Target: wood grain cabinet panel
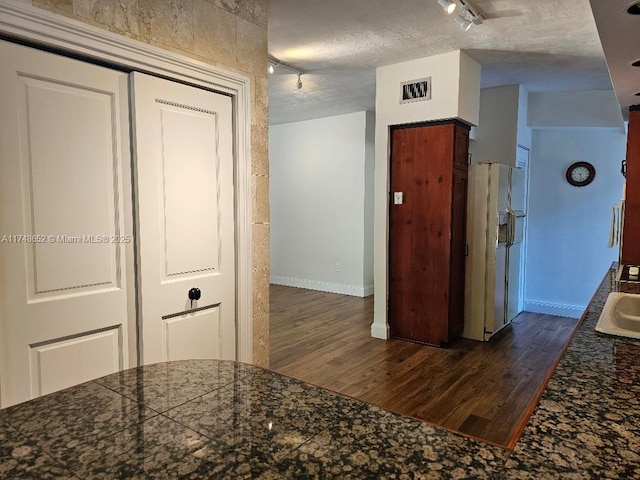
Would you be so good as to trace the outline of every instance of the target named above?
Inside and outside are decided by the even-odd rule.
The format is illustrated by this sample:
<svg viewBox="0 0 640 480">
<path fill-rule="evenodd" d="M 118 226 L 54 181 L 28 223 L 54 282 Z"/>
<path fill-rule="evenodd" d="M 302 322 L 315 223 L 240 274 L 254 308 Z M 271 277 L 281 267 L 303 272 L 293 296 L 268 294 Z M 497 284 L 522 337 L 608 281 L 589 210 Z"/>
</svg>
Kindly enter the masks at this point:
<svg viewBox="0 0 640 480">
<path fill-rule="evenodd" d="M 467 183 L 468 127 L 455 121 L 391 128 L 391 172 L 389 266 L 389 320 L 392 337 L 427 344 L 440 346 L 450 341 L 462 331 L 463 325 L 466 205 Z"/>
<path fill-rule="evenodd" d="M 625 214 L 622 247 L 622 263 L 636 265 L 640 264 L 640 105 L 630 107 L 629 118 L 627 148 L 627 166 L 626 187 Z"/>
</svg>

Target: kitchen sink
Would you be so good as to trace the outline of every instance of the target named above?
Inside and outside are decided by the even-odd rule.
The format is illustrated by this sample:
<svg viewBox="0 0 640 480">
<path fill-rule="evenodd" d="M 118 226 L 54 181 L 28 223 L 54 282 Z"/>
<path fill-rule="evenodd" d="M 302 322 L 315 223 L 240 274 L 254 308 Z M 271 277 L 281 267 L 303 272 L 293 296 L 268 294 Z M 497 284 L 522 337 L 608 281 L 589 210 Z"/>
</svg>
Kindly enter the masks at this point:
<svg viewBox="0 0 640 480">
<path fill-rule="evenodd" d="M 596 331 L 607 334 L 625 337 L 636 338 L 640 338 L 640 294 L 631 294 L 618 292 L 614 292 L 609 294 L 595 329 Z"/>
</svg>

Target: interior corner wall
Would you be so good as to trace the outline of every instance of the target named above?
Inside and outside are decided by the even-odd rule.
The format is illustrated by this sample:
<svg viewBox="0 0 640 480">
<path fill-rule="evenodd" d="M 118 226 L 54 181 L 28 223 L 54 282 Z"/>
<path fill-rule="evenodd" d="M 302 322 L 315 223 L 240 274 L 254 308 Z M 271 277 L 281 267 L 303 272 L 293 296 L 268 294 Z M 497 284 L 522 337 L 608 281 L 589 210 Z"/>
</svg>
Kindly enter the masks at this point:
<svg viewBox="0 0 640 480">
<path fill-rule="evenodd" d="M 374 291 L 374 187 L 375 161 L 375 112 L 366 112 L 365 154 L 365 191 L 364 214 L 364 278 L 365 296 L 373 295 Z"/>
<path fill-rule="evenodd" d="M 270 126 L 270 162 L 271 260 L 271 283 L 358 296 L 372 294 L 373 286 L 365 283 L 365 234 L 367 218 L 366 192 L 367 164 L 367 118 L 372 119 L 365 111 L 357 113 L 279 125 Z"/>
<path fill-rule="evenodd" d="M 626 139 L 624 132 L 614 129 L 583 128 L 579 129 L 534 129 L 531 149 L 528 224 L 528 246 L 525 277 L 524 308 L 528 311 L 574 317 L 580 316 L 612 262 L 618 260 L 618 248 L 608 248 L 612 206 L 620 201 L 624 179 L 620 173 L 620 162 L 625 156 Z M 584 187 L 573 187 L 565 180 L 566 167 L 577 161 L 591 162 L 597 171 L 594 182 Z"/>
<path fill-rule="evenodd" d="M 470 144 L 470 151 L 472 155 L 472 163 L 495 162 L 515 166 L 518 137 L 518 125 L 520 88 L 517 84 L 508 86 L 480 89 L 480 105 L 479 122 L 475 130 L 474 140 Z"/>
<path fill-rule="evenodd" d="M 453 118 L 458 118 L 472 125 L 478 124 L 480 65 L 463 52 L 458 50 L 434 56 L 381 67 L 376 70 L 376 110 L 377 120 L 383 117 L 392 119 L 392 124 L 401 124 Z M 400 103 L 402 82 L 421 79 L 427 77 L 431 77 L 431 99 L 424 101 Z"/>
<path fill-rule="evenodd" d="M 458 112 L 457 117 L 465 121 L 471 125 L 476 125 L 479 123 L 480 101 L 479 89 L 481 82 L 481 66 L 464 52 L 460 51 L 460 68 L 458 98 Z"/>
<path fill-rule="evenodd" d="M 480 74 L 480 65 L 460 50 L 447 53 L 378 68 L 376 72 L 375 162 L 374 261 L 374 320 L 370 330 L 373 337 L 385 339 L 389 337 L 389 328 L 387 320 L 388 272 L 388 211 L 389 177 L 389 126 L 436 120 L 458 118 L 472 125 L 478 124 L 479 114 Z M 432 95 L 428 101 L 400 104 L 401 82 L 414 80 L 431 76 Z"/>
<path fill-rule="evenodd" d="M 532 144 L 532 130 L 528 124 L 528 115 L 529 93 L 523 86 L 519 86 L 518 114 L 517 127 L 517 145 L 530 149 Z"/>
</svg>

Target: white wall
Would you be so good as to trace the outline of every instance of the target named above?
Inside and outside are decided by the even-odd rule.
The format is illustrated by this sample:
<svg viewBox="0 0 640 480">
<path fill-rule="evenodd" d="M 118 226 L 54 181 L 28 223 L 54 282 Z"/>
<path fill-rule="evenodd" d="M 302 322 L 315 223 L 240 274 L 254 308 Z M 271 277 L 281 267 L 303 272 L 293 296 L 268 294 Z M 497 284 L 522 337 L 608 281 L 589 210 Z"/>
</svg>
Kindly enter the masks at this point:
<svg viewBox="0 0 640 480">
<path fill-rule="evenodd" d="M 470 149 L 473 164 L 488 162 L 495 162 L 515 166 L 516 153 L 518 134 L 519 96 L 519 85 L 514 85 L 481 89 L 480 96 L 479 122 L 475 130 L 474 140 L 470 142 Z"/>
<path fill-rule="evenodd" d="M 596 90 L 594 91 L 559 92 L 530 92 L 529 100 L 528 125 L 533 128 L 540 127 L 544 128 L 555 127 L 604 127 L 623 128 L 623 120 L 620 108 L 613 90 Z"/>
<path fill-rule="evenodd" d="M 389 174 L 389 126 L 440 119 L 457 118 L 476 126 L 479 117 L 480 65 L 463 52 L 455 51 L 440 55 L 377 68 L 376 98 L 375 175 L 374 250 L 374 274 L 375 282 L 374 321 L 371 327 L 372 336 L 378 338 L 388 338 L 389 334 L 387 315 L 388 214 Z M 432 95 L 430 100 L 414 103 L 400 104 L 400 84 L 405 81 L 418 79 L 431 76 Z"/>
<path fill-rule="evenodd" d="M 270 198 L 271 220 L 271 283 L 362 296 L 373 294 L 371 267 L 373 261 L 371 244 L 372 238 L 371 214 L 372 162 L 370 146 L 373 116 L 365 111 L 351 114 L 301 122 L 270 126 Z"/>
<path fill-rule="evenodd" d="M 365 145 L 365 191 L 364 214 L 364 285 L 373 287 L 374 283 L 374 188 L 375 162 L 375 112 L 367 112 L 366 122 Z M 374 294 L 372 288 L 366 290 L 366 295 Z"/>
<path fill-rule="evenodd" d="M 612 262 L 618 258 L 618 248 L 608 249 L 608 243 L 612 206 L 620 201 L 622 186 L 624 179 L 620 173 L 620 163 L 626 154 L 626 136 L 617 99 L 612 91 L 589 91 L 585 92 L 541 92 L 529 94 L 528 124 L 533 130 L 530 169 L 528 229 L 525 281 L 525 309 L 529 311 L 579 317 Z M 596 178 L 592 184 L 578 188 L 568 184 L 565 177 L 567 167 L 577 161 L 588 161 L 596 167 Z"/>
<path fill-rule="evenodd" d="M 581 129 L 534 129 L 530 173 L 530 190 L 528 224 L 528 247 L 526 267 L 525 310 L 559 315 L 579 317 L 611 264 L 618 256 L 618 248 L 607 248 L 612 206 L 620 201 L 624 178 L 620 173 L 620 161 L 625 158 L 626 138 L 622 130 L 585 128 Z M 593 184 L 579 188 L 569 185 L 565 178 L 566 167 L 577 161 L 591 162 L 597 171 Z"/>
<path fill-rule="evenodd" d="M 458 101 L 456 118 L 460 119 L 471 125 L 477 125 L 479 120 L 480 98 L 479 94 L 481 78 L 481 65 L 474 60 L 462 51 L 454 52 L 459 54 L 459 70 L 458 93 Z"/>
<path fill-rule="evenodd" d="M 528 124 L 529 92 L 521 86 L 519 86 L 518 114 L 517 137 L 517 144 L 530 149 L 532 144 L 532 130 Z"/>
<path fill-rule="evenodd" d="M 376 91 L 376 117 L 379 121 L 382 117 L 394 121 L 389 125 L 442 119 L 459 118 L 474 126 L 478 123 L 479 103 L 480 65 L 460 50 L 425 58 L 377 68 Z M 415 80 L 431 76 L 432 95 L 430 100 L 419 102 L 400 104 L 401 82 Z"/>
<path fill-rule="evenodd" d="M 473 141 L 470 142 L 470 151 L 472 155 L 472 163 L 495 162 L 515 166 L 517 146 L 521 145 L 530 149 L 531 143 L 531 130 L 527 124 L 528 100 L 528 92 L 520 85 L 508 85 L 499 87 L 488 88 L 480 90 L 480 101 L 479 124 L 474 129 Z"/>
</svg>

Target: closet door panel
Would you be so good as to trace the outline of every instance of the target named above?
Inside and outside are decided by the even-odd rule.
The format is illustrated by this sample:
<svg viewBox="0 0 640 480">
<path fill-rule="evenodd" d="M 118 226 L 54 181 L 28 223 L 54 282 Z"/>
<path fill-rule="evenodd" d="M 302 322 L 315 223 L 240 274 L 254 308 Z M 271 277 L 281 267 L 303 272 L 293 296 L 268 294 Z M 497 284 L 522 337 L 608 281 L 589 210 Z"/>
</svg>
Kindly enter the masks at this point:
<svg viewBox="0 0 640 480">
<path fill-rule="evenodd" d="M 0 170 L 0 320 L 2 330 L 0 357 L 1 407 L 7 406 L 129 366 L 128 352 L 129 298 L 133 272 L 128 264 L 133 256 L 130 173 L 127 75 L 104 68 L 7 42 L 0 42 Z"/>
</svg>

